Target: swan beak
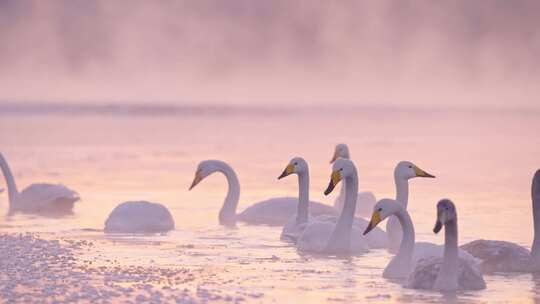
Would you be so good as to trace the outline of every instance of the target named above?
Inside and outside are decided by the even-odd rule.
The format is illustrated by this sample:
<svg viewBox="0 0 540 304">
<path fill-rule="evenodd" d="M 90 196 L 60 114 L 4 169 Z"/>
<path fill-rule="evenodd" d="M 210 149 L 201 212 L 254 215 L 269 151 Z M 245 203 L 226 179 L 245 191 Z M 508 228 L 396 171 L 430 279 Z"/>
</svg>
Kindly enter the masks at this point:
<svg viewBox="0 0 540 304">
<path fill-rule="evenodd" d="M 341 181 L 342 177 L 340 171 L 334 171 L 331 176 L 331 179 L 327 188 L 324 192 L 325 195 L 327 195 L 331 193 L 337 184 Z"/>
<path fill-rule="evenodd" d="M 439 233 L 442 228 L 442 226 L 443 226 L 441 221 L 437 219 L 437 220 L 433 229 L 433 231 L 435 234 Z"/>
<path fill-rule="evenodd" d="M 424 177 L 431 178 L 435 178 L 435 176 L 430 174 L 425 171 L 421 169 L 416 166 L 414 166 L 414 170 L 417 177 Z"/>
<path fill-rule="evenodd" d="M 289 175 L 294 173 L 295 169 L 294 165 L 293 164 L 289 164 L 285 169 L 282 174 L 277 178 L 280 179 L 281 179 Z"/>
<path fill-rule="evenodd" d="M 334 163 L 339 157 L 338 153 L 339 152 L 335 151 L 333 156 L 331 160 L 330 159 L 330 164 Z"/>
<path fill-rule="evenodd" d="M 203 178 L 198 171 L 195 175 L 195 177 L 190 187 L 189 186 L 189 190 L 192 190 Z"/>
<path fill-rule="evenodd" d="M 379 211 L 375 211 L 372 215 L 372 217 L 368 225 L 363 233 L 363 235 L 365 235 L 371 231 L 373 229 L 382 221 Z"/>
</svg>

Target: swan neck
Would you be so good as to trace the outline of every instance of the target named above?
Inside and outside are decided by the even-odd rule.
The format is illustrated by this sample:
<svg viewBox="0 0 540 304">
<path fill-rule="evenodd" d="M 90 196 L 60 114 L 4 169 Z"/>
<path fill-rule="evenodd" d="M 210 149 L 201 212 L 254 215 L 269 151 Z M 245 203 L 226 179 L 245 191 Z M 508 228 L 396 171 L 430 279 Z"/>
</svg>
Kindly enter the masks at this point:
<svg viewBox="0 0 540 304">
<path fill-rule="evenodd" d="M 531 254 L 533 258 L 536 262 L 540 263 L 540 194 L 534 192 L 534 182 L 538 183 L 539 181 L 535 180 L 533 182 L 532 205 L 533 213 L 534 235 L 534 239 L 531 250 Z M 540 187 L 540 185 L 536 185 L 536 187 Z"/>
<path fill-rule="evenodd" d="M 307 170 L 299 174 L 298 173 L 299 193 L 299 198 L 298 205 L 296 222 L 299 224 L 305 223 L 308 221 L 309 209 L 309 171 Z"/>
<path fill-rule="evenodd" d="M 400 208 L 400 210 L 395 214 L 402 228 L 403 234 L 398 253 L 397 253 L 396 257 L 405 258 L 412 262 L 412 257 L 414 253 L 415 235 L 414 227 L 410 216 L 404 208 Z"/>
<path fill-rule="evenodd" d="M 443 262 L 441 272 L 445 273 L 449 275 L 456 275 L 457 264 L 458 260 L 458 234 L 457 219 L 453 220 L 445 224 L 445 240 L 444 249 Z"/>
<path fill-rule="evenodd" d="M 0 154 L 0 167 L 3 173 L 7 186 L 8 194 L 10 209 L 12 208 L 18 193 L 17 187 L 12 173 L 4 157 Z"/>
<path fill-rule="evenodd" d="M 354 173 L 344 179 L 346 190 L 345 194 L 344 205 L 337 223 L 328 244 L 329 249 L 333 249 L 342 251 L 350 250 L 350 240 L 355 211 L 358 192 L 358 179 L 356 171 L 352 171 Z"/>
<path fill-rule="evenodd" d="M 395 176 L 396 194 L 396 200 L 401 203 L 406 210 L 408 203 L 409 189 L 409 185 L 408 180 L 397 176 Z"/>
<path fill-rule="evenodd" d="M 228 183 L 228 191 L 223 205 L 220 211 L 219 218 L 221 224 L 226 225 L 234 225 L 236 221 L 236 211 L 239 200 L 240 190 L 240 186 L 238 178 L 235 172 L 230 166 L 225 163 L 220 162 L 217 170 L 225 175 Z"/>
</svg>

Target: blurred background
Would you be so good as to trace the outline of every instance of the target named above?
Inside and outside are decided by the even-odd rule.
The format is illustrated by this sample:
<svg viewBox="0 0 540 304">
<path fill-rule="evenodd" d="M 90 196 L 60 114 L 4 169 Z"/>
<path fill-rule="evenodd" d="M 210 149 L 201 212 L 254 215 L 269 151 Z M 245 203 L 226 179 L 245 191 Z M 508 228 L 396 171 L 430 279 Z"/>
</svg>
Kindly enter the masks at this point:
<svg viewBox="0 0 540 304">
<path fill-rule="evenodd" d="M 275 106 L 318 105 L 443 106 L 539 108 L 538 98 L 540 75 L 540 3 L 534 0 L 444 1 L 353 1 L 325 2 L 276 0 L 272 1 L 189 1 L 13 0 L 1 0 L 0 5 L 0 101 L 13 103 L 32 102 L 104 104 L 110 103 L 255 105 Z"/>
</svg>

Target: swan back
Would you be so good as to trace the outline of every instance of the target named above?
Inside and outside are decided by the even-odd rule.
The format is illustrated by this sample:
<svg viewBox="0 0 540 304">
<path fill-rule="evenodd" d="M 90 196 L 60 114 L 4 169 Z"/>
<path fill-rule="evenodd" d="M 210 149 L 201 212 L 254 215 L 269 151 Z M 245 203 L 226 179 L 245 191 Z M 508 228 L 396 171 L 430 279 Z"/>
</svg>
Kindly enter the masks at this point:
<svg viewBox="0 0 540 304">
<path fill-rule="evenodd" d="M 129 201 L 121 204 L 114 208 L 108 217 L 105 223 L 105 227 L 104 231 L 107 233 L 161 233 L 174 229 L 175 224 L 171 214 L 167 208 L 160 204 L 143 201 Z"/>
</svg>

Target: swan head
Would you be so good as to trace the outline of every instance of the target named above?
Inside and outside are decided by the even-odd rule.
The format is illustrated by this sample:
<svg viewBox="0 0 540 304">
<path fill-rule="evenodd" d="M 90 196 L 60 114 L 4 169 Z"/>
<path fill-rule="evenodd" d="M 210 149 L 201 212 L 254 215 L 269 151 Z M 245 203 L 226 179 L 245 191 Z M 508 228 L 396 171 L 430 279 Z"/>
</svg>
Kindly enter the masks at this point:
<svg viewBox="0 0 540 304">
<path fill-rule="evenodd" d="M 370 221 L 363 234 L 365 235 L 375 228 L 379 223 L 383 221 L 390 216 L 400 212 L 404 208 L 397 201 L 393 199 L 389 199 L 385 198 L 378 201 L 374 206 L 372 216 Z"/>
<path fill-rule="evenodd" d="M 331 193 L 335 187 L 341 180 L 354 175 L 356 173 L 356 169 L 353 162 L 351 160 L 342 158 L 338 158 L 333 164 L 332 168 L 332 172 L 329 184 L 327 188 L 324 192 L 325 196 Z"/>
<path fill-rule="evenodd" d="M 219 162 L 214 160 L 206 160 L 200 162 L 197 167 L 193 181 L 189 189 L 190 190 L 192 189 L 198 184 L 205 178 L 214 172 L 218 171 L 219 169 Z"/>
<path fill-rule="evenodd" d="M 428 173 L 409 161 L 400 161 L 396 166 L 394 172 L 395 177 L 401 179 L 408 180 L 412 178 L 419 177 L 435 178 L 435 176 Z"/>
<path fill-rule="evenodd" d="M 533 200 L 537 200 L 540 201 L 540 169 L 538 169 L 535 174 L 533 179 L 532 186 L 532 196 Z"/>
<path fill-rule="evenodd" d="M 306 161 L 301 157 L 295 157 L 290 160 L 290 161 L 282 173 L 277 179 L 281 179 L 289 175 L 294 174 L 299 174 L 308 172 L 308 165 Z"/>
<path fill-rule="evenodd" d="M 333 163 L 339 158 L 349 159 L 350 157 L 349 149 L 347 145 L 345 144 L 340 144 L 336 145 L 333 156 L 330 162 L 331 163 Z"/>
<path fill-rule="evenodd" d="M 437 207 L 437 219 L 433 231 L 437 233 L 441 230 L 444 225 L 453 221 L 457 220 L 457 214 L 456 209 L 454 204 L 451 200 L 447 199 L 443 199 L 438 202 Z"/>
</svg>

